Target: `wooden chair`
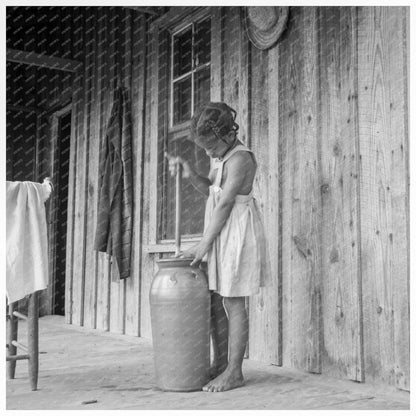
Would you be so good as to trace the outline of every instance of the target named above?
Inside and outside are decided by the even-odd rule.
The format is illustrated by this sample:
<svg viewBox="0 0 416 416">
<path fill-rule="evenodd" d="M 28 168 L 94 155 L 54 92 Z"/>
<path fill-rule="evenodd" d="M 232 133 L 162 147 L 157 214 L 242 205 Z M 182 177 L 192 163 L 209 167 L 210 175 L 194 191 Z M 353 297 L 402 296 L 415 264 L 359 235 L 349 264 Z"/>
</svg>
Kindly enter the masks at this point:
<svg viewBox="0 0 416 416">
<path fill-rule="evenodd" d="M 28 359 L 29 378 L 32 391 L 37 390 L 39 354 L 38 342 L 39 338 L 38 325 L 39 306 L 38 299 L 38 292 L 35 292 L 30 295 L 28 305 L 28 314 L 27 316 L 17 311 L 16 308 L 17 302 L 10 304 L 8 308 L 7 321 L 7 357 L 6 355 L 8 379 L 15 379 L 16 361 Z M 17 341 L 18 335 L 18 318 L 27 320 L 27 346 Z M 25 353 L 21 354 L 17 354 L 17 349 L 20 349 Z"/>
</svg>

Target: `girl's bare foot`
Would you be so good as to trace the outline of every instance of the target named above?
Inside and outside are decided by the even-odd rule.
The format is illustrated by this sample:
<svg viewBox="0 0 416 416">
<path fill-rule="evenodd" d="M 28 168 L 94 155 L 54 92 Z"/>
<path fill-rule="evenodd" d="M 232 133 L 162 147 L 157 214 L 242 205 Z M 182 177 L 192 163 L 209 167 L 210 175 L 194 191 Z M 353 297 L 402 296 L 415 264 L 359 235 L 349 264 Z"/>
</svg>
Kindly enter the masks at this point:
<svg viewBox="0 0 416 416">
<path fill-rule="evenodd" d="M 202 390 L 209 392 L 220 392 L 225 391 L 239 387 L 244 385 L 244 379 L 242 373 L 240 369 L 236 370 L 231 370 L 227 368 L 225 371 L 205 385 Z"/>
<path fill-rule="evenodd" d="M 224 372 L 227 367 L 228 363 L 229 362 L 226 362 L 222 364 L 218 364 L 215 362 L 213 362 L 210 368 L 209 373 L 209 379 L 212 380 L 216 378 L 218 376 L 223 372 Z"/>
</svg>

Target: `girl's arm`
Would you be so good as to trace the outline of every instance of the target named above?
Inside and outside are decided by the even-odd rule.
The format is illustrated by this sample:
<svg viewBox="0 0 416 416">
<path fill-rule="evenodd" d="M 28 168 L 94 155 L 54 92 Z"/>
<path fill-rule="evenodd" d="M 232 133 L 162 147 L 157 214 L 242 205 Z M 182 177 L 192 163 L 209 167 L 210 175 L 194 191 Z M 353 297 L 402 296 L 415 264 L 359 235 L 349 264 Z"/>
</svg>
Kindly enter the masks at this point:
<svg viewBox="0 0 416 416">
<path fill-rule="evenodd" d="M 207 196 L 209 195 L 209 186 L 211 186 L 211 182 L 209 178 L 198 175 L 187 161 L 179 156 L 173 156 L 165 152 L 165 156 L 169 162 L 169 170 L 171 175 L 174 176 L 176 175 L 176 167 L 179 162 L 183 167 L 183 178 L 188 178 L 195 189 Z"/>
<path fill-rule="evenodd" d="M 236 196 L 239 194 L 245 182 L 247 167 L 248 163 L 252 163 L 246 152 L 239 152 L 227 161 L 227 176 L 220 199 L 213 212 L 210 223 L 206 230 L 200 243 L 195 246 L 183 254 L 184 257 L 194 257 L 192 264 L 197 264 L 203 257 L 210 247 L 216 237 L 220 232 L 228 218 L 234 205 Z"/>
<path fill-rule="evenodd" d="M 209 188 L 212 184 L 209 178 L 198 175 L 187 162 L 185 162 L 184 167 L 184 176 L 185 174 L 185 169 L 186 171 L 185 164 L 189 165 L 188 166 L 187 169 L 190 181 L 194 188 L 201 193 L 207 196 L 209 195 Z"/>
</svg>

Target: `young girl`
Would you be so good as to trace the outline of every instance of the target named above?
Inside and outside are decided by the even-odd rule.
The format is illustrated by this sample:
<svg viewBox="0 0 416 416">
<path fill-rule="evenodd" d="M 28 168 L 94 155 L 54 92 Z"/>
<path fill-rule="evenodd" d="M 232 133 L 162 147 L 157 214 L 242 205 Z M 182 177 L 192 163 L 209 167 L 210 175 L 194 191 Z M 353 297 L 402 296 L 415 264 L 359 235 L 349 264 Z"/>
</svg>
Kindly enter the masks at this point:
<svg viewBox="0 0 416 416">
<path fill-rule="evenodd" d="M 168 156 L 170 172 L 175 175 L 177 162 L 183 165 L 183 176 L 189 179 L 195 188 L 207 195 L 204 232 L 201 241 L 181 255 L 194 258 L 192 265 L 199 264 L 203 259 L 207 261 L 209 289 L 213 291 L 211 300 L 212 310 L 212 332 L 214 351 L 213 379 L 202 390 L 216 392 L 228 390 L 243 385 L 242 363 L 248 336 L 248 321 L 245 306 L 245 297 L 255 295 L 263 284 L 269 273 L 264 232 L 257 205 L 253 196 L 252 188 L 257 166 L 253 153 L 237 139 L 238 126 L 235 122 L 236 112 L 223 102 L 210 102 L 197 111 L 191 121 L 191 130 L 192 138 L 198 146 L 202 147 L 213 160 L 212 167 L 208 178 L 199 176 L 187 162 L 181 158 Z"/>
</svg>

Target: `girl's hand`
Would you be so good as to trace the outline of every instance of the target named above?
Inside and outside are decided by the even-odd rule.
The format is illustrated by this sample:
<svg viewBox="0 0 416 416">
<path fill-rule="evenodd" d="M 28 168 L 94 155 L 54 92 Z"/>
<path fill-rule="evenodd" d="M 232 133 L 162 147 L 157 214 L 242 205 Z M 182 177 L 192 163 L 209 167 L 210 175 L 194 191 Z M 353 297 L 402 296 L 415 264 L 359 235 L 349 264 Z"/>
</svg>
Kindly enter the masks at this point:
<svg viewBox="0 0 416 416">
<path fill-rule="evenodd" d="M 186 160 L 179 156 L 175 156 L 168 154 L 170 153 L 165 152 L 165 156 L 168 160 L 169 166 L 169 171 L 171 175 L 172 176 L 176 176 L 177 168 L 178 164 L 182 165 L 183 168 L 182 173 L 182 177 L 184 178 L 188 178 L 192 175 L 192 171 L 189 164 Z"/>
<path fill-rule="evenodd" d="M 185 258 L 189 257 L 193 258 L 193 260 L 190 265 L 192 266 L 197 265 L 201 262 L 204 256 L 208 251 L 210 247 L 210 245 L 208 245 L 202 242 L 200 242 L 200 243 L 192 247 L 188 250 L 181 253 L 180 257 L 184 257 Z"/>
</svg>

